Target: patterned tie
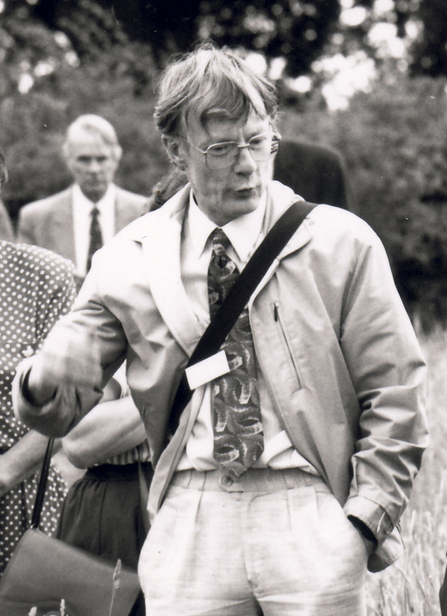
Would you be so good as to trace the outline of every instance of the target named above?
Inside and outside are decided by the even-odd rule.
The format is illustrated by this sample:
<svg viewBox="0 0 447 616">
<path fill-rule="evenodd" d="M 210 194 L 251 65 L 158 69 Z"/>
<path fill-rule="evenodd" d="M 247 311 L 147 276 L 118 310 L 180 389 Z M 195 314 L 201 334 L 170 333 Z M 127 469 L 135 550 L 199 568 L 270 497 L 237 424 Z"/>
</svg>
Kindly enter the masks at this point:
<svg viewBox="0 0 447 616">
<path fill-rule="evenodd" d="M 87 272 L 90 271 L 93 254 L 102 247 L 103 243 L 101 229 L 99 221 L 99 216 L 100 212 L 96 204 L 91 211 L 90 241 L 89 246 L 87 262 Z"/>
<path fill-rule="evenodd" d="M 222 347 L 226 354 L 232 371 L 214 380 L 213 391 L 214 459 L 222 466 L 230 470 L 237 476 L 242 475 L 261 455 L 264 447 L 254 347 L 247 308 L 245 307 Z M 223 230 L 218 228 L 212 233 L 213 249 L 208 272 L 208 285 L 210 316 L 214 317 L 239 274 L 238 266 L 225 254 L 230 243 Z"/>
</svg>

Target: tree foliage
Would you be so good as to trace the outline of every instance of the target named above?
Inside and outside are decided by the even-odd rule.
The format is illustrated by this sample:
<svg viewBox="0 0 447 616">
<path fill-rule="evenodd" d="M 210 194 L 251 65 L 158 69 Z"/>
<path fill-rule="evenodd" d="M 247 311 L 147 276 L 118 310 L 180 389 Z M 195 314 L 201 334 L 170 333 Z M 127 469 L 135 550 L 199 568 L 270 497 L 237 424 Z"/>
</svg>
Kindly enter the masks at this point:
<svg viewBox="0 0 447 616">
<path fill-rule="evenodd" d="M 25 0 L 5 0 L 5 15 L 26 16 L 43 24 L 51 30 L 59 30 L 67 36 L 74 50 L 82 62 L 86 59 L 95 59 L 100 54 L 112 55 L 116 48 L 123 49 L 124 43 L 139 42 L 149 47 L 157 67 L 162 68 L 170 54 L 189 50 L 197 41 L 212 37 L 218 44 L 225 44 L 261 53 L 270 61 L 280 57 L 285 59 L 285 73 L 294 77 L 309 71 L 312 63 L 320 54 L 337 24 L 340 11 L 340 0 L 277 0 L 273 3 L 268 0 L 239 0 L 229 3 L 224 0 L 188 0 L 188 2 L 133 0 L 111 2 L 107 0 L 80 0 L 76 3 L 65 0 L 35 0 L 31 5 Z"/>
<path fill-rule="evenodd" d="M 411 58 L 412 56 L 411 69 L 413 74 L 426 74 L 434 77 L 447 74 L 447 3 L 443 0 L 422 0 L 418 3 L 418 8 L 415 12 L 415 18 L 419 20 L 422 26 L 418 36 L 411 49 Z"/>
<path fill-rule="evenodd" d="M 285 58 L 285 74 L 294 78 L 309 71 L 312 63 L 322 52 L 330 34 L 337 23 L 340 12 L 339 0 L 315 0 L 311 2 L 296 0 L 278 0 L 274 3 L 263 0 L 253 0 L 249 2 L 238 0 L 230 4 L 224 0 L 208 0 L 200 5 L 203 17 L 202 32 L 221 44 L 241 47 L 247 50 L 263 53 L 267 59 Z"/>
<path fill-rule="evenodd" d="M 226 2 L 222 0 L 193 0 L 178 5 L 171 2 L 84 0 L 5 0 L 0 27 L 0 140 L 6 152 L 11 179 L 2 194 L 14 218 L 21 205 L 62 189 L 71 181 L 59 151 L 67 125 L 82 113 L 98 113 L 115 125 L 124 153 L 117 180 L 122 186 L 147 195 L 169 166 L 153 123 L 154 85 L 158 71 L 171 53 L 188 50 L 196 40 L 210 36 L 220 43 L 265 53 L 272 61 L 284 54 L 290 76 L 313 70 L 313 61 L 322 53 L 350 53 L 362 47 L 372 58 L 376 52 L 366 36 L 374 21 L 374 0 L 357 0 L 353 6 L 363 7 L 366 17 L 356 25 L 338 25 L 339 0 L 278 0 L 274 3 L 261 0 Z M 399 289 L 411 313 L 422 315 L 425 323 L 447 320 L 447 148 L 446 144 L 447 108 L 445 78 L 420 78 L 421 71 L 435 76 L 444 61 L 445 42 L 431 63 L 423 60 L 434 46 L 426 33 L 430 23 L 434 40 L 442 41 L 446 12 L 439 0 L 398 0 L 382 18 L 394 23 L 403 36 L 410 21 L 418 24 L 420 34 L 413 46 L 412 80 L 382 59 L 380 77 L 370 94 L 357 94 L 347 110 L 329 115 L 320 92 L 313 92 L 288 108 L 283 119 L 283 135 L 329 144 L 345 154 L 361 213 L 383 239 L 391 259 Z"/>
<path fill-rule="evenodd" d="M 370 94 L 359 93 L 351 102 L 349 109 L 329 114 L 311 101 L 303 114 L 295 114 L 290 110 L 284 114 L 284 134 L 306 140 L 326 143 L 342 152 L 346 160 L 361 216 L 370 223 L 382 239 L 389 254 L 398 287 L 410 313 L 419 317 L 425 327 L 430 327 L 436 322 L 447 324 L 447 173 L 447 82 L 445 78 L 432 79 L 427 77 L 409 78 L 404 75 L 394 74 L 376 84 Z"/>
</svg>

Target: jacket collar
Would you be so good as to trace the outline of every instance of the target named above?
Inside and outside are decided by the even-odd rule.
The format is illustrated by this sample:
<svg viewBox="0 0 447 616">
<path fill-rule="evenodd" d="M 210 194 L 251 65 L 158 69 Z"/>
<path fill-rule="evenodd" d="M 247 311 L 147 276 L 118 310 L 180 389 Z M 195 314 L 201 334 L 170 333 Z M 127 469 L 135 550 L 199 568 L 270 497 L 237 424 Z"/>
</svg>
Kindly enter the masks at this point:
<svg viewBox="0 0 447 616">
<path fill-rule="evenodd" d="M 269 185 L 267 210 L 266 215 L 264 232 L 267 233 L 286 210 L 296 201 L 304 201 L 304 199 L 293 192 L 293 190 L 277 181 L 271 181 Z M 292 237 L 277 257 L 276 261 L 277 265 L 282 259 L 298 250 L 308 243 L 311 237 L 312 218 L 306 217 L 296 233 Z"/>
<path fill-rule="evenodd" d="M 188 183 L 183 189 L 158 210 L 144 216 L 132 226 L 131 239 L 142 244 L 144 257 L 144 267 L 153 298 L 163 319 L 173 335 L 188 356 L 191 355 L 207 325 L 198 321 L 190 306 L 181 278 L 180 263 L 182 228 L 190 193 L 190 187 Z M 277 182 L 272 182 L 269 188 L 267 208 L 264 224 L 266 233 L 290 205 L 299 198 L 288 188 Z M 278 256 L 259 286 L 258 291 L 263 287 L 277 268 L 281 259 L 298 250 L 310 240 L 310 222 L 306 220 Z"/>
<path fill-rule="evenodd" d="M 73 187 L 71 186 L 54 197 L 57 199 L 57 206 L 52 209 L 52 218 L 51 223 L 54 242 L 50 248 L 62 256 L 76 263 L 76 257 L 74 239 L 74 229 L 72 203 L 73 199 Z"/>
<path fill-rule="evenodd" d="M 189 303 L 181 278 L 180 259 L 182 227 L 189 195 L 189 184 L 160 209 L 143 217 L 140 225 L 136 225 L 135 241 L 141 242 L 143 249 L 145 270 L 153 298 L 164 321 L 174 337 L 188 356 L 191 355 L 204 330 L 204 325 L 199 323 Z"/>
</svg>

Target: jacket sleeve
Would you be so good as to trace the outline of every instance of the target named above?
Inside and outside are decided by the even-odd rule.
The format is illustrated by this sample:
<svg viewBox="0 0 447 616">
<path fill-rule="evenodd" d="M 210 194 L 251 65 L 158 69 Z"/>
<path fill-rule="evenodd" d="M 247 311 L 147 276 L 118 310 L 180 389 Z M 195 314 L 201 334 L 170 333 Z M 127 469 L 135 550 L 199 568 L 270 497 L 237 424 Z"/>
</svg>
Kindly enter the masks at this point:
<svg viewBox="0 0 447 616">
<path fill-rule="evenodd" d="M 61 380 L 53 398 L 41 407 L 34 405 L 27 397 L 27 376 L 36 357 L 29 358 L 19 365 L 13 385 L 13 403 L 16 416 L 28 426 L 50 436 L 60 437 L 66 435 L 81 418 L 97 404 L 102 395 L 103 388 L 114 373 L 123 362 L 126 348 L 126 342 L 121 325 L 102 301 L 96 282 L 95 276 L 92 270 L 81 293 L 77 298 L 73 311 L 56 324 L 51 332 L 52 344 L 58 339 L 61 364 L 68 355 L 68 347 L 63 346 L 68 333 L 76 336 L 83 354 L 85 365 L 92 363 L 91 342 L 91 335 L 94 330 L 98 349 L 101 374 L 101 383 L 82 387 L 76 387 L 68 382 L 68 378 Z"/>
<path fill-rule="evenodd" d="M 6 208 L 0 199 L 0 239 L 12 242 L 14 241 L 14 235 L 12 226 L 9 214 Z"/>
<path fill-rule="evenodd" d="M 342 319 L 341 346 L 361 408 L 358 437 L 355 453 L 352 458 L 352 479 L 349 497 L 345 507 L 346 514 L 360 519 L 372 530 L 380 545 L 397 524 L 407 504 L 415 477 L 421 465 L 423 451 L 428 443 L 427 423 L 425 413 L 425 363 L 414 331 L 395 286 L 385 251 L 379 239 L 374 235 L 372 240 L 360 245 L 356 266 L 346 291 Z"/>
<path fill-rule="evenodd" d="M 33 225 L 33 218 L 30 214 L 26 209 L 27 206 L 23 206 L 19 212 L 17 227 L 17 239 L 18 243 L 23 243 L 35 245 L 38 245 L 34 231 L 37 223 L 37 220 Z"/>
</svg>

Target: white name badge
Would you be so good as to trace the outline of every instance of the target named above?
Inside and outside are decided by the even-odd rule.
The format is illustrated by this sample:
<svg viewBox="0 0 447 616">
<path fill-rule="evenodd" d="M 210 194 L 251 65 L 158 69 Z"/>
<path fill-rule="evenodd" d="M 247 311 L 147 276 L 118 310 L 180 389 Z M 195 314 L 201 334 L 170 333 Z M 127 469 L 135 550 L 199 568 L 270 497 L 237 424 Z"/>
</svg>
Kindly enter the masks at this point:
<svg viewBox="0 0 447 616">
<path fill-rule="evenodd" d="M 190 389 L 193 390 L 229 372 L 230 368 L 224 349 L 216 354 L 189 367 L 185 371 Z"/>
</svg>

